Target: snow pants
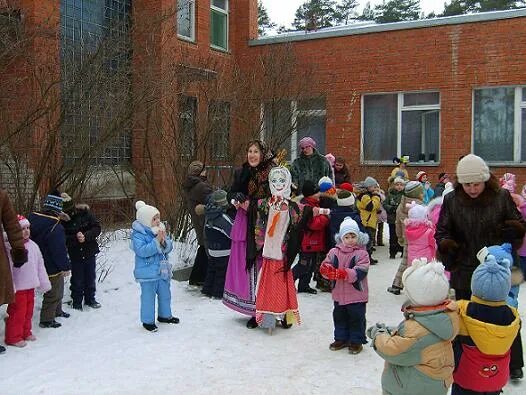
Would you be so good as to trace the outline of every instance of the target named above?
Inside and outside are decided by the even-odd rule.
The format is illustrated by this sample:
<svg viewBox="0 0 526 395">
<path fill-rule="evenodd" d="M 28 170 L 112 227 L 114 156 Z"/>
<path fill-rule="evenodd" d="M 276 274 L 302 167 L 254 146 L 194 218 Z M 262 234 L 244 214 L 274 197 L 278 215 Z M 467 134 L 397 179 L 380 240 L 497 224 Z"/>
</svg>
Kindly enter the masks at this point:
<svg viewBox="0 0 526 395">
<path fill-rule="evenodd" d="M 226 273 L 228 264 L 229 256 L 225 256 L 223 257 L 208 257 L 208 262 L 207 275 L 203 287 L 202 292 L 206 295 L 218 298 L 222 298 L 224 290 Z"/>
<path fill-rule="evenodd" d="M 96 257 L 94 256 L 85 259 L 71 261 L 72 268 L 71 273 L 72 274 L 70 283 L 71 297 L 73 301 L 73 304 L 81 305 L 83 300 L 85 304 L 90 304 L 95 301 L 96 281 Z"/>
<path fill-rule="evenodd" d="M 5 339 L 5 344 L 13 344 L 26 339 L 32 335 L 32 319 L 34 307 L 34 289 L 18 291 L 15 294 L 15 302 L 8 304 L 7 312 L 9 316 L 6 320 Z"/>
<path fill-rule="evenodd" d="M 141 303 L 140 318 L 142 323 L 150 324 L 154 324 L 156 319 L 155 312 L 155 307 L 156 297 L 157 295 L 158 311 L 158 317 L 164 318 L 168 318 L 172 317 L 171 310 L 171 299 L 170 280 L 159 279 L 159 280 L 140 282 L 141 288 Z"/>
<path fill-rule="evenodd" d="M 366 319 L 365 315 L 366 311 L 366 303 L 353 303 L 345 305 L 339 305 L 338 302 L 334 302 L 333 318 L 334 324 L 334 339 L 337 341 L 343 341 L 351 344 L 367 344 L 365 333 L 366 329 Z"/>
</svg>

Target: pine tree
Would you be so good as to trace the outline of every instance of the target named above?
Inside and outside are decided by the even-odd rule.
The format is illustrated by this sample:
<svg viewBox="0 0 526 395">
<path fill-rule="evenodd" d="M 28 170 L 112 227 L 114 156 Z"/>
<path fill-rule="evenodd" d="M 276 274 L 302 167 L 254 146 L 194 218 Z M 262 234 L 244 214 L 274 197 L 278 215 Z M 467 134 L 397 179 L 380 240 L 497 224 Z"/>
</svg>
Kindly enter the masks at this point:
<svg viewBox="0 0 526 395">
<path fill-rule="evenodd" d="M 526 6 L 526 1 L 522 0 L 452 0 L 450 3 L 444 4 L 444 12 L 439 16 L 448 16 L 459 15 L 476 12 L 482 12 L 515 9 Z"/>
<path fill-rule="evenodd" d="M 336 6 L 336 20 L 337 24 L 342 25 L 348 25 L 352 20 L 357 18 L 357 14 L 355 9 L 358 5 L 358 0 L 344 0 Z"/>
<path fill-rule="evenodd" d="M 276 27 L 276 24 L 270 20 L 270 18 L 266 9 L 262 3 L 261 0 L 258 0 L 258 31 L 259 35 L 265 35 L 267 31 Z"/>
<path fill-rule="evenodd" d="M 419 0 L 392 0 L 386 1 L 384 0 L 383 4 L 376 6 L 374 10 L 375 16 L 375 21 L 378 23 L 386 23 L 419 19 L 421 10 Z"/>
<path fill-rule="evenodd" d="M 298 30 L 304 30 L 311 31 L 327 27 L 334 26 L 336 19 L 336 1 L 332 0 L 307 0 L 296 10 L 295 19 L 292 25 Z"/>
<path fill-rule="evenodd" d="M 372 21 L 375 19 L 375 15 L 373 10 L 371 7 L 371 3 L 369 2 L 367 2 L 362 11 L 362 14 L 356 19 L 363 21 Z"/>
<path fill-rule="evenodd" d="M 482 0 L 477 2 L 477 11 L 480 12 L 515 9 L 523 7 L 526 5 L 523 0 L 515 1 L 517 0 Z"/>
</svg>

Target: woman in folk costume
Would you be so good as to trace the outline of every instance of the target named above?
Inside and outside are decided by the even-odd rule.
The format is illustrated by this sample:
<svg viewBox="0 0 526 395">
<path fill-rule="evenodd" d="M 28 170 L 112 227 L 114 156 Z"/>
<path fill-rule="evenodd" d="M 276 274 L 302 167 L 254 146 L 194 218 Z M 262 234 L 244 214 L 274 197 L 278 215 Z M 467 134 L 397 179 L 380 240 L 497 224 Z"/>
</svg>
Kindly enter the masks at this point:
<svg viewBox="0 0 526 395">
<path fill-rule="evenodd" d="M 256 283 L 258 271 L 261 265 L 260 252 L 256 249 L 254 233 L 258 200 L 270 197 L 270 191 L 268 183 L 270 169 L 275 166 L 271 152 L 262 141 L 254 140 L 248 143 L 246 153 L 246 162 L 234 172 L 234 180 L 230 190 L 230 198 L 237 211 L 231 233 L 231 252 L 228 263 L 223 296 L 223 304 L 233 310 L 251 317 L 246 325 L 250 330 L 257 327 L 255 316 Z"/>
<path fill-rule="evenodd" d="M 305 206 L 290 200 L 291 188 L 291 175 L 288 169 L 281 167 L 271 169 L 269 176 L 269 183 L 272 196 L 268 199 L 263 199 L 258 202 L 258 217 L 256 225 L 256 243 L 262 250 L 263 262 L 259 277 L 256 301 L 256 321 L 260 327 L 268 329 L 270 334 L 276 325 L 276 320 L 280 320 L 283 327 L 287 328 L 295 322 L 300 322 L 296 293 L 291 266 L 300 249 L 301 243 L 301 231 L 312 216 L 322 213 L 328 213 L 329 210 Z"/>
</svg>

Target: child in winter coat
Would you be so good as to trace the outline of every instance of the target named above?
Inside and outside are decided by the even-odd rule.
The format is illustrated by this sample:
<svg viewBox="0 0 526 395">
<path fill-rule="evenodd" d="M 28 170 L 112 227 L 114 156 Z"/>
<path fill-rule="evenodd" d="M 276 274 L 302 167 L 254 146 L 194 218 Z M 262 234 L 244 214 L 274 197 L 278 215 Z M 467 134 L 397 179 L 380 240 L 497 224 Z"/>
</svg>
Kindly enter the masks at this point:
<svg viewBox="0 0 526 395">
<path fill-rule="evenodd" d="M 156 332 L 158 328 L 155 324 L 155 300 L 157 295 L 158 307 L 158 313 L 157 320 L 162 323 L 168 323 L 175 324 L 179 323 L 179 319 L 171 314 L 171 292 L 170 288 L 171 268 L 167 258 L 168 253 L 173 249 L 173 244 L 160 220 L 160 213 L 158 209 L 147 204 L 143 201 L 137 201 L 135 206 L 137 211 L 136 218 L 132 225 L 132 232 L 131 236 L 132 248 L 135 253 L 135 262 L 134 277 L 141 287 L 141 306 L 140 317 L 144 328 L 151 332 Z"/>
<path fill-rule="evenodd" d="M 34 212 L 30 214 L 28 219 L 31 224 L 31 235 L 32 239 L 38 246 L 42 254 L 44 260 L 44 264 L 51 284 L 51 289 L 44 294 L 41 309 L 39 326 L 42 328 L 58 328 L 62 325 L 54 319 L 58 317 L 68 318 L 70 315 L 62 310 L 62 302 L 64 291 L 64 278 L 70 274 L 71 266 L 67 251 L 65 231 L 61 221 L 63 204 L 63 200 L 58 191 L 54 191 L 44 199 L 42 212 Z"/>
<path fill-rule="evenodd" d="M 205 209 L 205 224 L 204 228 L 209 256 L 208 261 L 207 273 L 203 287 L 202 293 L 213 298 L 221 299 L 223 295 L 226 272 L 231 249 L 231 231 L 233 224 L 233 220 L 227 213 L 228 204 L 227 199 L 227 193 L 223 190 L 216 190 L 211 195 Z"/>
<path fill-rule="evenodd" d="M 327 245 L 328 249 L 334 248 L 336 244 L 335 237 L 339 232 L 340 225 L 346 217 L 351 217 L 358 224 L 360 231 L 365 232 L 365 229 L 362 224 L 360 214 L 355 208 L 354 204 L 355 202 L 355 198 L 353 193 L 347 189 L 339 189 L 337 192 L 337 206 L 331 209 L 329 221 L 329 228 Z M 345 182 L 342 186 L 346 186 Z"/>
<path fill-rule="evenodd" d="M 396 233 L 396 212 L 404 193 L 404 188 L 406 181 L 400 177 L 396 177 L 391 184 L 391 186 L 388 191 L 385 201 L 383 202 L 383 206 L 387 214 L 387 221 L 389 228 L 389 255 L 390 259 L 394 259 L 399 251 L 403 253 L 403 249 L 398 242 L 398 239 Z"/>
<path fill-rule="evenodd" d="M 378 183 L 373 177 L 367 177 L 363 183 L 364 190 L 360 191 L 356 200 L 356 206 L 360 213 L 362 223 L 366 230 L 369 236 L 369 241 L 367 248 L 370 258 L 370 263 L 375 265 L 378 261 L 372 258 L 372 243 L 375 238 L 378 219 L 378 212 L 381 207 L 381 198 L 377 190 Z"/>
<path fill-rule="evenodd" d="M 482 263 L 477 267 L 473 273 L 471 281 L 472 300 L 462 300 L 458 301 L 461 324 L 459 333 L 454 343 L 455 357 L 455 368 L 452 395 L 485 393 L 483 394 L 499 394 L 509 379 L 510 348 L 518 332 L 520 325 L 520 319 L 516 309 L 507 305 L 506 301 L 511 285 L 511 274 L 510 267 L 512 260 L 510 244 L 504 244 L 483 249 L 476 255 Z"/>
<path fill-rule="evenodd" d="M 423 204 L 426 205 L 430 202 L 434 195 L 434 191 L 432 187 L 431 188 L 431 183 L 429 182 L 427 173 L 423 171 L 419 171 L 416 176 L 416 180 L 421 183 L 424 189 L 424 193 Z"/>
<path fill-rule="evenodd" d="M 458 332 L 459 322 L 456 303 L 448 300 L 449 283 L 444 274 L 444 266 L 439 262 L 433 261 L 429 263 L 425 259 L 413 261 L 412 267 L 407 268 L 403 274 L 403 283 L 408 300 L 402 307 L 404 319 L 396 329 L 387 327 L 383 324 L 377 324 L 367 330 L 367 334 L 372 340 L 372 345 L 379 356 L 386 360 L 382 378 L 382 388 L 385 394 L 398 395 L 424 394 L 429 395 L 446 395 L 453 380 L 454 356 L 451 342 Z"/>
<path fill-rule="evenodd" d="M 405 220 L 408 216 L 408 203 L 414 201 L 419 204 L 422 204 L 423 194 L 423 186 L 417 181 L 408 181 L 404 188 L 404 194 L 398 207 L 396 213 L 396 232 L 399 244 L 403 247 L 403 253 L 402 260 L 393 280 L 392 286 L 387 289 L 387 291 L 398 296 L 403 288 L 402 281 L 402 276 L 408 265 L 407 252 L 407 242 L 405 238 Z"/>
<path fill-rule="evenodd" d="M 301 250 L 298 263 L 294 266 L 293 271 L 294 280 L 299 279 L 298 286 L 298 293 L 302 292 L 312 294 L 317 294 L 316 290 L 310 287 L 310 283 L 313 273 L 318 273 L 320 265 L 326 251 L 326 230 L 329 223 L 329 218 L 325 215 L 319 215 L 312 218 L 308 221 L 304 230 L 301 245 Z M 303 198 L 300 203 L 312 207 L 319 207 L 319 191 L 316 185 L 310 180 L 305 180 L 302 190 Z M 323 290 L 322 284 L 318 284 Z"/>
<path fill-rule="evenodd" d="M 410 265 L 413 260 L 419 258 L 425 258 L 429 261 L 434 260 L 436 253 L 436 242 L 434 238 L 435 230 L 435 226 L 428 218 L 427 208 L 413 201 L 408 206 L 408 218 L 404 220 L 404 226 L 405 238 L 407 246 L 407 257 L 408 265 Z"/>
<path fill-rule="evenodd" d="M 334 323 L 334 342 L 330 344 L 330 349 L 334 351 L 348 347 L 351 354 L 359 354 L 363 348 L 362 344 L 367 343 L 365 335 L 366 323 L 366 304 L 368 300 L 368 284 L 367 277 L 369 266 L 369 257 L 365 248 L 369 237 L 366 233 L 360 231 L 358 224 L 352 218 L 348 217 L 341 223 L 339 232 L 336 237 L 337 243 L 336 247 L 330 250 L 320 269 L 322 276 L 335 282 L 332 292 L 334 303 L 333 317 Z"/>
<path fill-rule="evenodd" d="M 14 285 L 16 291 L 15 296 L 15 301 L 9 304 L 7 309 L 8 317 L 6 320 L 5 339 L 6 344 L 18 347 L 24 347 L 27 345 L 26 341 L 33 341 L 37 339 L 32 333 L 32 320 L 34 307 L 35 293 L 35 288 L 37 288 L 42 292 L 47 292 L 52 288 L 46 272 L 42 255 L 38 246 L 34 241 L 30 240 L 30 223 L 25 217 L 18 215 L 19 222 L 22 229 L 22 233 L 26 249 L 28 253 L 28 261 L 21 267 L 14 267 L 10 253 L 11 247 L 7 241 L 5 243 L 10 261 Z"/>
</svg>

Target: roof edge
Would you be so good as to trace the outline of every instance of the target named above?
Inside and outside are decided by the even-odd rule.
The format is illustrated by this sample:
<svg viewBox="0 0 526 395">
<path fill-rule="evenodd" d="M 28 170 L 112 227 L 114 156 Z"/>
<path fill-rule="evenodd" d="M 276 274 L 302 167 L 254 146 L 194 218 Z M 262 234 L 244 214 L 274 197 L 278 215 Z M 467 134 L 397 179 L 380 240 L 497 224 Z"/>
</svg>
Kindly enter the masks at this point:
<svg viewBox="0 0 526 395">
<path fill-rule="evenodd" d="M 337 30 L 330 30 L 306 33 L 294 32 L 294 34 L 286 33 L 278 35 L 249 40 L 248 46 L 256 46 L 272 44 L 323 39 L 373 33 L 434 27 L 441 26 L 492 21 L 515 18 L 526 17 L 526 7 L 521 9 L 500 11 L 495 11 L 429 19 L 422 19 L 414 21 L 406 21 L 400 22 L 359 26 L 348 25 L 347 27 L 341 27 Z"/>
</svg>

